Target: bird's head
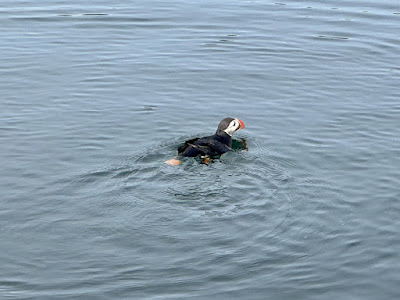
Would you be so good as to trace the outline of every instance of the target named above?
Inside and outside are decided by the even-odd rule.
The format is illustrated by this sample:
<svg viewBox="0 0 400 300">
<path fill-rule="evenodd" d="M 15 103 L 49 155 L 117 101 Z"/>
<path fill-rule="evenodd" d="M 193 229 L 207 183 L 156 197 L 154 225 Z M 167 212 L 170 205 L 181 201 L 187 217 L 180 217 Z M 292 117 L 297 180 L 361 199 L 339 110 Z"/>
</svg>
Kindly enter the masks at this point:
<svg viewBox="0 0 400 300">
<path fill-rule="evenodd" d="M 223 132 L 224 132 L 230 136 L 236 131 L 243 129 L 245 127 L 243 122 L 240 119 L 228 117 L 228 118 L 223 119 L 220 123 L 217 130 L 217 133 L 222 131 Z"/>
</svg>

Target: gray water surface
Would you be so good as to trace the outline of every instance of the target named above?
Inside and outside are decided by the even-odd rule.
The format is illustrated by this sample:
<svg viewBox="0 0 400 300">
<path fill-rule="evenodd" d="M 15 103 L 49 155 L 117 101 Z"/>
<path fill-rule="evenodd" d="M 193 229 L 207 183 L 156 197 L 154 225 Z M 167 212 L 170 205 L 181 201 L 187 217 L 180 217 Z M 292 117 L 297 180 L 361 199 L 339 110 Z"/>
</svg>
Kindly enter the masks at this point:
<svg viewBox="0 0 400 300">
<path fill-rule="evenodd" d="M 4 1 L 0 5 L 0 161 L 0 299 L 400 299 L 400 189 L 400 4 L 396 1 L 179 1 L 91 1 L 90 5 L 75 1 Z M 188 157 L 175 167 L 162 163 L 176 155 L 176 148 L 187 139 L 212 134 L 221 119 L 228 116 L 239 117 L 247 126 L 235 136 L 247 141 L 248 150 L 228 153 L 208 166 Z"/>
</svg>

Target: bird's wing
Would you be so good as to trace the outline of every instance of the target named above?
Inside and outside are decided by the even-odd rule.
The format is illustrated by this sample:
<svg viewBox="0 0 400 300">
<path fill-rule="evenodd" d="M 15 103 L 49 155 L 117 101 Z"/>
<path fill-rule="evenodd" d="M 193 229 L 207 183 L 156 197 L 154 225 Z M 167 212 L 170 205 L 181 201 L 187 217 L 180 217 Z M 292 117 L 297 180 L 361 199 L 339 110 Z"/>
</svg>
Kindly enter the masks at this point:
<svg viewBox="0 0 400 300">
<path fill-rule="evenodd" d="M 206 138 L 202 139 L 199 139 L 195 144 L 205 155 L 216 156 L 216 155 L 220 155 L 231 150 L 232 149 L 225 144 L 224 144 L 211 138 Z"/>
<path fill-rule="evenodd" d="M 196 138 L 189 140 L 185 142 L 185 144 L 179 147 L 178 150 L 178 155 L 182 154 L 189 146 L 191 146 L 196 143 L 197 140 L 199 140 L 199 138 Z"/>
</svg>

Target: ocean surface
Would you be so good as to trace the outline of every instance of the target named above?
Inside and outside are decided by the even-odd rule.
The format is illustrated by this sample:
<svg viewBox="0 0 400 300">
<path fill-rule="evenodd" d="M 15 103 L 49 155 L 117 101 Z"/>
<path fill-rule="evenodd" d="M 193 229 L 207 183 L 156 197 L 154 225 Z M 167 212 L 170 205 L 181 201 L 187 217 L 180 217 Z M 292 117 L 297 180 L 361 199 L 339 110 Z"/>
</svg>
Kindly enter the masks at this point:
<svg viewBox="0 0 400 300">
<path fill-rule="evenodd" d="M 0 9 L 0 299 L 364 299 L 400 299 L 400 2 L 387 0 L 343 1 L 263 1 L 259 0 L 207 1 L 131 1 L 2 0 Z M 176 150 L 185 140 L 214 133 L 220 120 L 230 116 L 240 118 L 246 127 L 233 137 L 247 141 L 247 150 L 229 152 L 207 165 L 187 157 L 176 167 L 162 163 L 178 154 Z"/>
</svg>

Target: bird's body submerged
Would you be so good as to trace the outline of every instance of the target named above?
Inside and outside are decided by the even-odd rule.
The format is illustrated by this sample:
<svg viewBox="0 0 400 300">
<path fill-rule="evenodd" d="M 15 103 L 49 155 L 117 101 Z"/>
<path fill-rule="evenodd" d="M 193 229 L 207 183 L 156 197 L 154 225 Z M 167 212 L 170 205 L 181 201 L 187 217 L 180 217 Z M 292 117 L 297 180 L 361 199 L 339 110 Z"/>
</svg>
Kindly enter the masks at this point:
<svg viewBox="0 0 400 300">
<path fill-rule="evenodd" d="M 185 157 L 194 157 L 198 156 L 205 157 L 215 157 L 227 152 L 231 150 L 232 144 L 232 134 L 236 131 L 243 129 L 244 125 L 242 121 L 238 119 L 234 118 L 224 118 L 220 123 L 215 134 L 210 136 L 200 138 L 196 138 L 191 140 L 186 141 L 185 144 L 178 148 L 178 155 Z M 173 159 L 165 162 L 168 164 L 179 164 L 179 160 Z"/>
</svg>

